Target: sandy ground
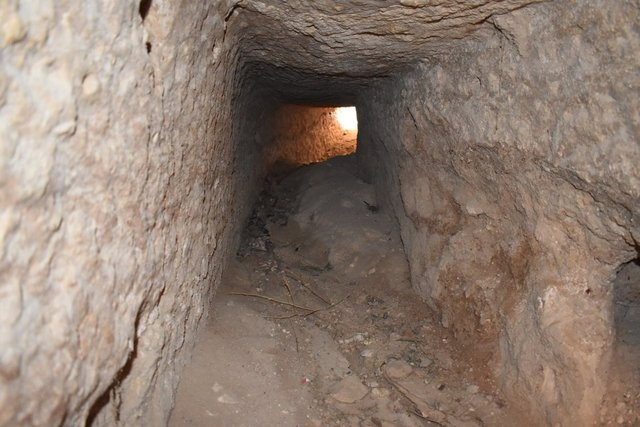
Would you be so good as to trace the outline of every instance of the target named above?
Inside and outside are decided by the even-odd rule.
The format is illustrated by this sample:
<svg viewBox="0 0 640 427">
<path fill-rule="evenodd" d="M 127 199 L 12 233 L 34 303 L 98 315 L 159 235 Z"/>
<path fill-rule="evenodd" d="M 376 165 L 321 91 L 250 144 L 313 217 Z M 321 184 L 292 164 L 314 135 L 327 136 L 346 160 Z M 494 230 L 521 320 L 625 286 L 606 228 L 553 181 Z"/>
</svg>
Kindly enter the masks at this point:
<svg viewBox="0 0 640 427">
<path fill-rule="evenodd" d="M 614 283 L 614 319 L 616 330 L 616 335 L 608 374 L 609 378 L 609 385 L 601 411 L 601 425 L 617 425 L 640 426 L 640 262 L 630 262 L 621 268 Z"/>
<path fill-rule="evenodd" d="M 209 323 L 203 328 L 190 365 L 185 368 L 170 426 L 483 426 L 541 425 L 540 421 L 518 415 L 492 381 L 488 366 L 469 366 L 428 307 L 411 289 L 406 262 L 396 224 L 390 215 L 379 207 L 372 187 L 357 178 L 350 158 L 342 158 L 300 169 L 280 182 L 271 181 L 258 201 L 237 255 L 216 295 Z M 602 418 L 603 424 L 617 420 L 621 413 L 614 398 Z M 617 394 L 624 395 L 622 382 Z"/>
</svg>

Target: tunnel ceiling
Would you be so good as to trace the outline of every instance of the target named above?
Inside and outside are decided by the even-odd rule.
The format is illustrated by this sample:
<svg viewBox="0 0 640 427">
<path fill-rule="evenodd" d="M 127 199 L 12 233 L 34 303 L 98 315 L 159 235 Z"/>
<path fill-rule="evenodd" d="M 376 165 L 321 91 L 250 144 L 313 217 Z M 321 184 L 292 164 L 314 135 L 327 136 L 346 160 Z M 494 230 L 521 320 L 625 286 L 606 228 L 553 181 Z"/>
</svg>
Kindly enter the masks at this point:
<svg viewBox="0 0 640 427">
<path fill-rule="evenodd" d="M 427 58 L 449 52 L 458 40 L 469 35 L 495 15 L 500 15 L 539 1 L 524 0 L 496 1 L 479 0 L 462 2 L 453 0 L 438 2 L 424 0 L 366 1 L 329 1 L 303 0 L 284 2 L 277 0 L 260 1 L 242 0 L 229 7 L 226 16 L 227 22 L 233 21 L 242 56 L 250 71 L 250 75 L 278 93 L 288 102 L 341 105 L 354 103 L 357 93 L 379 80 L 402 71 L 418 58 Z"/>
<path fill-rule="evenodd" d="M 322 75 L 305 70 L 286 67 L 280 67 L 264 62 L 254 62 L 247 65 L 248 72 L 247 77 L 255 81 L 263 88 L 269 90 L 280 101 L 284 103 L 301 104 L 319 106 L 343 106 L 354 105 L 358 102 L 358 98 L 361 91 L 389 77 L 383 74 L 367 77 L 352 75 L 342 75 L 328 74 Z"/>
<path fill-rule="evenodd" d="M 258 1 L 239 1 L 230 10 L 227 20 L 240 18 L 242 22 L 240 36 L 244 57 L 248 60 L 267 62 L 276 66 L 309 71 L 321 75 L 374 76 L 388 73 L 411 62 L 415 58 L 446 52 L 450 49 L 451 42 L 468 35 L 493 16 L 503 14 L 540 1 L 525 0 L 495 1 L 478 0 L 461 2 L 452 0 L 439 2 L 423 0 L 369 1 L 345 1 L 341 2 L 306 0 L 283 2 L 278 0 Z"/>
</svg>

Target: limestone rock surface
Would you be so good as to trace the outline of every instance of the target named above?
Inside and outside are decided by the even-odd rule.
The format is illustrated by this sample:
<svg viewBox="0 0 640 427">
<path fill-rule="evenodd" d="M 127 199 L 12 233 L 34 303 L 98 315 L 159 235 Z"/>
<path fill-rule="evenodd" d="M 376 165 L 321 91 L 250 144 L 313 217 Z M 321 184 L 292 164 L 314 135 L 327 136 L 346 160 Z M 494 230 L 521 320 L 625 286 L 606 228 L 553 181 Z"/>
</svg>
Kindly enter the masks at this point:
<svg viewBox="0 0 640 427">
<path fill-rule="evenodd" d="M 358 156 L 377 190 L 380 209 L 391 209 L 399 221 L 414 286 L 475 360 L 491 365 L 493 376 L 521 407 L 546 423 L 586 425 L 593 421 L 603 395 L 612 339 L 612 281 L 620 264 L 640 256 L 640 14 L 636 1 L 574 0 L 559 3 L 527 0 L 420 1 L 416 0 L 261 0 L 114 2 L 105 0 L 69 1 L 6 0 L 0 6 L 0 425 L 165 424 L 178 380 L 229 256 L 237 249 L 238 232 L 276 151 L 276 112 L 285 105 L 357 105 L 359 112 Z"/>
</svg>

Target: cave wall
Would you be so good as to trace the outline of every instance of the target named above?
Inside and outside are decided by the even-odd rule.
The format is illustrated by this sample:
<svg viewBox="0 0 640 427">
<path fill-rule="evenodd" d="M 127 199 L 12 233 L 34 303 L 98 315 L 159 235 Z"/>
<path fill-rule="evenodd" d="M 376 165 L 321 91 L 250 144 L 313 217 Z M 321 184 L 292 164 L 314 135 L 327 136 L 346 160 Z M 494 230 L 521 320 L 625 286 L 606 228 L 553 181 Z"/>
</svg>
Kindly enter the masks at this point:
<svg viewBox="0 0 640 427">
<path fill-rule="evenodd" d="M 392 84 L 385 83 L 366 93 L 358 105 L 360 116 L 359 154 L 368 166 L 387 207 L 394 210 L 400 222 L 405 249 L 410 261 L 413 285 L 441 316 L 442 323 L 451 329 L 468 358 L 491 365 L 497 379 L 515 404 L 522 402 L 522 409 L 551 424 L 586 425 L 594 421 L 607 380 L 607 364 L 612 337 L 612 280 L 620 263 L 635 257 L 640 233 L 640 148 L 638 144 L 640 108 L 637 91 L 640 86 L 639 65 L 638 9 L 630 2 L 585 1 L 536 5 L 491 18 L 479 33 L 483 41 L 466 41 L 451 52 L 424 60 Z"/>
<path fill-rule="evenodd" d="M 239 229 L 273 152 L 275 108 L 283 103 L 358 104 L 360 124 L 359 153 L 387 206 L 398 216 L 415 286 L 474 360 L 490 363 L 500 384 L 529 411 L 548 421 L 589 422 L 603 391 L 611 332 L 611 281 L 618 265 L 637 256 L 640 197 L 638 11 L 633 1 L 447 1 L 435 4 L 423 1 L 342 2 L 261 0 L 202 2 L 151 0 L 149 10 L 134 3 L 11 0 L 0 3 L 0 304 L 0 425 L 82 424 L 87 417 L 95 424 L 164 424 L 176 385 L 228 256 L 234 252 Z"/>
<path fill-rule="evenodd" d="M 282 106 L 276 111 L 273 121 L 273 138 L 270 150 L 273 162 L 278 163 L 285 168 L 324 161 L 330 158 L 355 153 L 356 147 L 357 131 L 344 131 L 336 119 L 335 108 L 301 106 L 288 104 Z"/>
<path fill-rule="evenodd" d="M 137 2 L 10 1 L 0 4 L 1 39 L 0 84 L 0 307 L 0 425 L 83 425 L 86 419 L 96 425 L 135 424 L 163 425 L 170 410 L 178 378 L 227 257 L 235 251 L 234 240 L 261 170 L 254 162 L 261 154 L 250 149 L 268 140 L 259 123 L 244 117 L 258 117 L 265 112 L 260 91 L 245 85 L 232 30 L 234 17 L 227 2 L 154 1 L 141 13 Z M 243 91 L 251 91 L 252 105 Z"/>
</svg>

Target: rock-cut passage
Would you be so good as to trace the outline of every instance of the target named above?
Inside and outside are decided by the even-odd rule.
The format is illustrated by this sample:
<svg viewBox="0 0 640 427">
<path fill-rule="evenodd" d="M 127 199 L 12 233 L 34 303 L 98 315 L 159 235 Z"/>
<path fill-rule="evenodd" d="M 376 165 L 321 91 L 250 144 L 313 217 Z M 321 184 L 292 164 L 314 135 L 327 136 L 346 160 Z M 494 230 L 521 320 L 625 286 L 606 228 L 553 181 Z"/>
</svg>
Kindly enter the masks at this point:
<svg viewBox="0 0 640 427">
<path fill-rule="evenodd" d="M 278 170 L 285 171 L 294 167 L 306 164 L 321 162 L 333 157 L 346 155 L 355 153 L 357 146 L 357 120 L 355 107 L 342 107 L 338 108 L 322 107 L 314 107 L 286 104 L 277 109 L 273 123 L 273 147 L 270 161 L 273 165 L 270 171 Z"/>
<path fill-rule="evenodd" d="M 608 374 L 609 378 L 605 402 L 601 411 L 601 420 L 616 418 L 616 422 L 621 421 L 631 424 L 640 422 L 637 418 L 640 405 L 640 393 L 638 389 L 640 382 L 640 259 L 635 259 L 620 266 L 613 284 L 613 309 L 615 338 L 612 348 L 612 355 L 610 367 Z"/>
<path fill-rule="evenodd" d="M 265 189 L 254 208 L 237 256 L 232 262 L 213 305 L 209 322 L 200 333 L 192 360 L 183 374 L 170 426 L 244 425 L 315 426 L 341 425 L 386 426 L 461 425 L 531 425 L 540 420 L 526 418 L 510 409 L 485 366 L 465 363 L 449 333 L 441 327 L 434 312 L 423 303 L 411 287 L 408 267 L 396 223 L 388 210 L 381 209 L 372 186 L 358 178 L 355 158 L 338 158 L 322 164 L 302 168 Z"/>
<path fill-rule="evenodd" d="M 640 256 L 640 13 L 637 0 L 340 0 L 84 0 L 0 0 L 0 426 L 152 425 L 198 423 L 204 425 L 263 424 L 584 426 L 639 424 L 637 260 Z M 340 124 L 342 107 L 356 107 L 357 131 Z"/>
</svg>

